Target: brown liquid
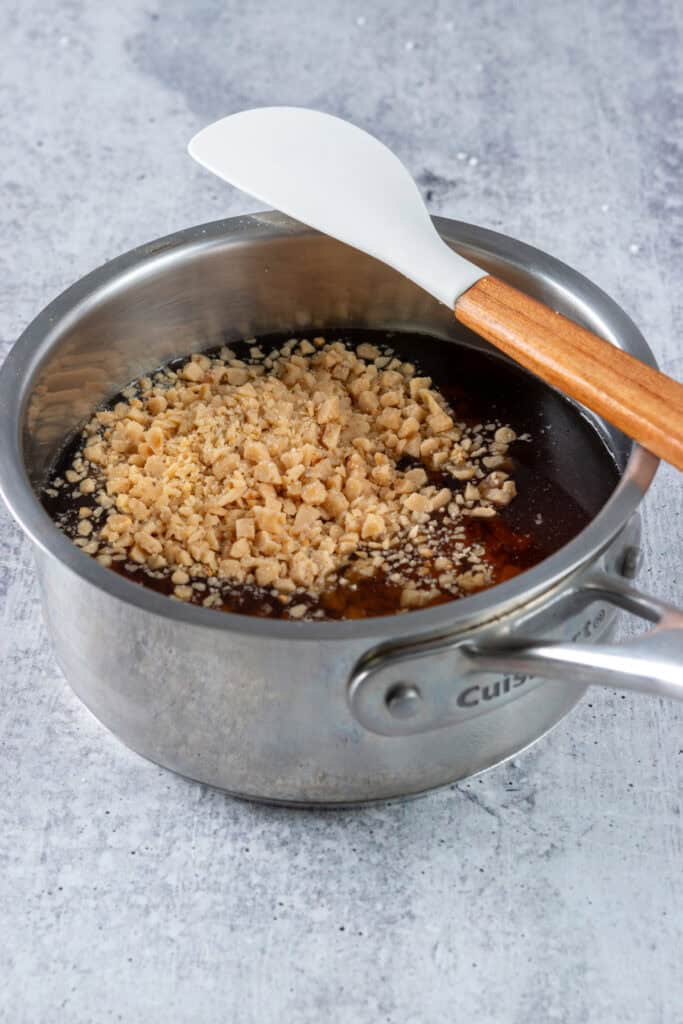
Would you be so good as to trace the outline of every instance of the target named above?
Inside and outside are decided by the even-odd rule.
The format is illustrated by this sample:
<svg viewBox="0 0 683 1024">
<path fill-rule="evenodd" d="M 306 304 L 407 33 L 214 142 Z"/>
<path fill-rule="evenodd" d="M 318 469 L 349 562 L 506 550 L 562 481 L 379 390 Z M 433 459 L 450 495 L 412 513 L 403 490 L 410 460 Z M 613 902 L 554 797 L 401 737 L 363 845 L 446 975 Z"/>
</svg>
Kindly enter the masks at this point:
<svg viewBox="0 0 683 1024">
<path fill-rule="evenodd" d="M 531 442 L 517 440 L 510 448 L 508 471 L 517 484 L 518 496 L 493 519 L 464 518 L 455 524 L 444 518 L 438 555 L 453 554 L 457 544 L 479 544 L 484 550 L 483 558 L 493 569 L 493 583 L 501 583 L 538 564 L 576 536 L 597 513 L 618 483 L 618 471 L 600 436 L 566 399 L 502 358 L 478 350 L 414 333 L 388 333 L 366 330 L 326 331 L 329 340 L 340 338 L 355 347 L 363 342 L 390 345 L 400 359 L 415 363 L 420 373 L 427 374 L 455 410 L 456 419 L 473 424 L 497 421 L 508 424 L 520 435 L 531 434 Z M 391 582 L 381 569 L 370 578 L 358 575 L 352 557 L 339 575 L 339 582 L 318 598 L 296 595 L 294 603 L 305 604 L 319 619 L 356 619 L 399 612 L 402 586 Z M 273 618 L 287 618 L 286 607 L 268 592 L 252 586 L 226 584 L 221 590 L 222 610 Z M 56 497 L 42 494 L 43 507 L 71 535 L 77 521 L 79 506 L 95 502 L 86 497 L 71 498 L 69 488 L 63 488 Z M 125 577 L 164 594 L 173 594 L 170 572 L 151 576 L 145 569 L 116 561 L 111 568 Z M 52 469 L 47 487 L 70 466 L 80 443 L 79 436 L 64 448 Z M 429 472 L 430 482 L 457 491 L 465 486 L 446 474 Z M 263 351 L 279 348 L 292 335 L 279 335 L 258 339 Z M 418 566 L 402 574 L 425 583 Z M 452 594 L 444 593 L 430 601 L 433 606 L 454 599 Z M 208 591 L 197 591 L 196 603 L 201 604 Z M 297 332 L 297 337 L 313 337 L 317 332 Z M 116 395 L 109 404 L 113 406 L 121 397 Z M 438 573 L 431 568 L 430 575 L 436 579 Z M 239 357 L 240 347 L 231 342 Z"/>
</svg>

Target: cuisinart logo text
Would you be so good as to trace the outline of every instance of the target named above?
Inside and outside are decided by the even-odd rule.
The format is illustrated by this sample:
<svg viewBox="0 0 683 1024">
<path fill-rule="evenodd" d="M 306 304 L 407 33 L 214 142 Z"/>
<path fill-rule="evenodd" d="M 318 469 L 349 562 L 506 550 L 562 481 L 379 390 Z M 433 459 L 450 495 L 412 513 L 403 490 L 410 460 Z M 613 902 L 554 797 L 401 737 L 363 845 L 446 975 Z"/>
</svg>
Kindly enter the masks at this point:
<svg viewBox="0 0 683 1024">
<path fill-rule="evenodd" d="M 457 698 L 457 705 L 464 708 L 473 708 L 483 702 L 487 702 L 508 694 L 514 689 L 523 686 L 532 676 L 519 674 L 506 676 L 492 684 L 473 685 L 461 691 Z"/>
<path fill-rule="evenodd" d="M 473 685 L 461 691 L 456 700 L 457 705 L 462 708 L 474 708 L 481 704 L 509 694 L 513 690 L 519 688 L 534 677 L 528 675 L 512 674 L 491 684 Z M 594 634 L 602 629 L 606 618 L 606 611 L 603 606 L 591 619 L 584 622 L 579 630 L 572 634 L 571 638 L 572 642 L 579 642 L 583 640 L 590 640 Z"/>
</svg>

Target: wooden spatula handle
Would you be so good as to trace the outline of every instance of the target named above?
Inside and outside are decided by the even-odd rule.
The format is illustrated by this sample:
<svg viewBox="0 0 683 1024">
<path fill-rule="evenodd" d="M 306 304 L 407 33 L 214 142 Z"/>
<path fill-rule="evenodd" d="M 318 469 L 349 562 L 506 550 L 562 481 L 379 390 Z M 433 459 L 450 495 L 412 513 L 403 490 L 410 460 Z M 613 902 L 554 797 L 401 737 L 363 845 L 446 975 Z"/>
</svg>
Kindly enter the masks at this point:
<svg viewBox="0 0 683 1024">
<path fill-rule="evenodd" d="M 493 276 L 481 279 L 458 298 L 454 313 L 458 320 L 541 378 L 594 411 L 664 460 L 683 470 L 683 385 L 650 367 L 603 339 Z"/>
</svg>

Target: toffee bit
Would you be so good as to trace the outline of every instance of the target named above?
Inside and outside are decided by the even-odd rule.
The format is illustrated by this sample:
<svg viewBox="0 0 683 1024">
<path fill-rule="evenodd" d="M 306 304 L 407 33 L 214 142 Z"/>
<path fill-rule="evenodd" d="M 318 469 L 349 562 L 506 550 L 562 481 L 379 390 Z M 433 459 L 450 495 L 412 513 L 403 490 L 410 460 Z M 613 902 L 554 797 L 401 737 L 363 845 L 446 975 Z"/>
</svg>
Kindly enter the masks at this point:
<svg viewBox="0 0 683 1024">
<path fill-rule="evenodd" d="M 325 603 L 374 585 L 394 588 L 393 610 L 420 608 L 492 584 L 492 568 L 467 539 L 461 525 L 466 519 L 491 519 L 517 495 L 506 451 L 518 435 L 500 422 L 467 427 L 428 377 L 384 347 L 365 342 L 354 348 L 316 336 L 312 341 L 293 338 L 268 355 L 253 338 L 243 359 L 226 346 L 213 355 L 197 353 L 129 384 L 108 408 L 98 410 L 83 429 L 80 443 L 62 476 L 76 487 L 73 512 L 62 515 L 58 525 L 84 550 L 106 566 L 122 563 L 136 580 L 167 581 L 173 597 L 212 608 L 227 607 L 225 593 L 232 594 L 239 610 L 240 595 L 263 599 L 260 614 L 282 614 L 291 619 L 326 618 Z M 63 479 L 55 478 L 44 493 L 56 496 Z"/>
</svg>

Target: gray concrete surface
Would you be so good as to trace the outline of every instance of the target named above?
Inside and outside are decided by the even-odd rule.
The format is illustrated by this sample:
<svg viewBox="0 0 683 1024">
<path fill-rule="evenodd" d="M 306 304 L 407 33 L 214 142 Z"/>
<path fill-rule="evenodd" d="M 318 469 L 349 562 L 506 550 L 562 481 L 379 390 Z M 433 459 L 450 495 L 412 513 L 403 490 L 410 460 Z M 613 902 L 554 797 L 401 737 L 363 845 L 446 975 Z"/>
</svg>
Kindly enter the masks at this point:
<svg viewBox="0 0 683 1024">
<path fill-rule="evenodd" d="M 123 749 L 79 706 L 56 668 L 43 630 L 29 547 L 3 510 L 0 528 L 0 1020 L 11 1022 L 400 1022 L 670 1024 L 683 1021 L 682 708 L 654 700 L 594 691 L 558 729 L 513 764 L 420 801 L 341 813 L 298 813 L 243 804 L 168 774 Z M 349 117 L 382 135 L 420 176 L 434 211 L 499 228 L 547 249 L 582 270 L 623 303 L 645 332 L 665 369 L 683 377 L 681 278 L 683 273 L 683 9 L 677 0 L 444 2 L 417 0 L 285 2 L 120 0 L 113 5 L 34 0 L 3 4 L 0 11 L 2 152 L 0 335 L 4 351 L 46 301 L 87 270 L 137 243 L 186 225 L 255 208 L 250 200 L 220 185 L 185 156 L 185 142 L 204 122 L 242 107 L 277 102 L 311 105 Z M 672 600 L 682 601 L 681 478 L 662 469 L 645 505 L 645 586 Z"/>
</svg>

